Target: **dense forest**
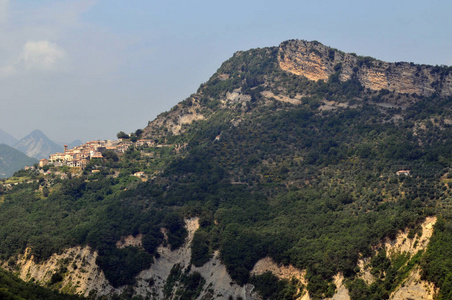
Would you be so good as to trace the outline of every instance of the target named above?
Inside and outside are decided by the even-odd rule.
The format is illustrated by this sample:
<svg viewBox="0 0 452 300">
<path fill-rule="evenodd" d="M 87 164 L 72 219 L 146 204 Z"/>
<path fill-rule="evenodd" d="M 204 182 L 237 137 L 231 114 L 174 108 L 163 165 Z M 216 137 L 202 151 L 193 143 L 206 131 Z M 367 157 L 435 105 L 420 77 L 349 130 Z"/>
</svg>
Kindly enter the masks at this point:
<svg viewBox="0 0 452 300">
<path fill-rule="evenodd" d="M 423 278 L 435 283 L 440 289 L 439 299 L 449 299 L 452 294 L 452 264 L 451 259 L 452 225 L 450 184 L 452 180 L 452 98 L 399 94 L 386 90 L 374 91 L 366 89 L 354 78 L 344 82 L 337 80 L 342 65 L 335 66 L 336 73 L 327 81 L 314 81 L 282 71 L 277 64 L 277 48 L 265 48 L 236 53 L 197 92 L 158 118 L 169 118 L 195 107 L 205 118 L 184 126 L 181 134 L 175 134 L 167 128 L 136 130 L 132 138 L 153 138 L 160 146 L 134 146 L 122 155 L 106 151 L 103 159 L 91 162 L 79 175 L 66 170 L 67 180 L 53 175 L 46 177 L 36 170 L 17 172 L 13 178 L 25 183 L 1 191 L 0 220 L 0 259 L 14 264 L 15 257 L 29 247 L 36 260 L 44 260 L 70 246 L 88 245 L 99 252 L 97 263 L 111 284 L 116 287 L 134 283 L 134 278 L 140 271 L 149 267 L 158 256 L 157 247 L 165 241 L 175 250 L 182 245 L 187 235 L 183 218 L 200 216 L 200 227 L 193 239 L 191 263 L 200 267 L 209 260 L 215 250 L 219 250 L 221 258 L 233 280 L 241 284 L 252 282 L 264 299 L 294 299 L 301 284 L 293 281 L 280 281 L 270 273 L 251 277 L 250 272 L 257 260 L 268 256 L 278 263 L 307 270 L 307 284 L 304 288 L 314 300 L 332 296 L 336 288 L 332 279 L 336 273 L 343 273 L 352 299 L 387 299 L 408 272 L 416 265 L 421 266 Z M 439 217 L 430 245 L 425 252 L 411 256 L 388 257 L 384 251 L 375 252 L 374 247 L 385 237 L 393 238 L 401 229 L 410 228 L 415 232 L 418 224 L 431 214 Z M 372 272 L 385 275 L 370 286 L 357 277 L 357 261 L 360 256 L 372 257 Z M 143 234 L 143 248 L 128 247 L 119 250 L 115 244 L 122 236 Z M 130 175 L 142 170 L 150 177 L 146 182 Z M 203 278 L 184 278 L 195 290 Z M 297 104 L 276 100 L 277 94 L 298 100 Z M 244 100 L 229 100 L 228 95 L 235 92 L 246 96 Z M 409 175 L 396 175 L 399 170 L 409 170 Z M 167 242 L 161 232 L 160 228 L 167 228 Z M 275 97 L 266 97 L 264 91 L 270 91 Z M 183 299 L 194 299 L 194 291 Z"/>
<path fill-rule="evenodd" d="M 22 300 L 26 299 L 35 300 L 45 299 L 52 300 L 75 300 L 82 299 L 81 297 L 63 294 L 47 289 L 43 288 L 31 283 L 27 283 L 19 279 L 12 274 L 1 269 L 0 270 L 0 298 L 6 300 Z"/>
</svg>

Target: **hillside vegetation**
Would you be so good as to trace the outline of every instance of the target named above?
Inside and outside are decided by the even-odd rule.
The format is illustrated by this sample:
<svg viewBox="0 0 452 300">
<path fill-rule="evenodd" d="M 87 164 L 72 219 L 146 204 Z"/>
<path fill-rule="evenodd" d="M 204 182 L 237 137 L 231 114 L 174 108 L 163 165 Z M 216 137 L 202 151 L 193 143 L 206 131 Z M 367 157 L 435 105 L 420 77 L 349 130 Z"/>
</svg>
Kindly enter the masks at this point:
<svg viewBox="0 0 452 300">
<path fill-rule="evenodd" d="M 336 64 L 327 80 L 315 80 L 280 69 L 281 48 L 273 47 L 236 53 L 194 94 L 134 134 L 139 137 L 157 141 L 156 147 L 133 147 L 122 156 L 108 155 L 102 160 L 92 163 L 79 175 L 69 179 L 42 176 L 32 171 L 15 174 L 37 179 L 33 184 L 23 184 L 3 192 L 0 210 L 0 256 L 3 261 L 12 260 L 29 246 L 35 260 L 44 260 L 67 247 L 87 244 L 100 253 L 97 262 L 114 287 L 134 283 L 134 277 L 153 263 L 158 245 L 168 243 L 174 249 L 181 246 L 186 236 L 183 219 L 199 215 L 201 227 L 195 234 L 192 246 L 192 264 L 201 267 L 217 249 L 232 279 L 241 284 L 252 282 L 266 299 L 293 299 L 300 284 L 289 281 L 279 282 L 270 274 L 250 277 L 250 272 L 258 260 L 269 256 L 278 263 L 306 270 L 307 285 L 303 288 L 314 299 L 333 296 L 336 288 L 332 277 L 341 272 L 346 279 L 352 299 L 386 299 L 415 265 L 421 265 L 423 277 L 440 287 L 439 298 L 448 299 L 452 291 L 450 255 L 452 219 L 450 214 L 452 170 L 452 98 L 437 92 L 424 96 L 364 87 L 358 76 L 361 69 L 357 68 L 348 80 L 343 80 L 341 63 Z M 432 214 L 440 217 L 432 241 L 425 253 L 390 257 L 377 247 L 383 238 L 396 236 L 400 229 L 411 228 L 410 239 L 416 239 L 421 221 Z M 372 271 L 379 279 L 368 286 L 358 275 L 357 260 L 363 257 L 372 257 Z M 116 243 L 122 236 L 143 234 L 143 247 L 116 248 Z M 130 175 L 143 170 L 148 176 L 147 182 Z M 449 69 L 437 68 L 434 72 L 448 76 Z M 362 67 L 366 66 L 367 59 L 358 57 Z M 328 52 L 334 61 L 337 49 Z M 167 228 L 166 239 L 160 228 Z M 92 174 L 92 168 L 101 172 Z"/>
<path fill-rule="evenodd" d="M 27 283 L 17 278 L 13 275 L 5 271 L 0 269 L 0 298 L 6 300 L 21 300 L 25 299 L 36 300 L 44 299 L 53 300 L 72 300 L 82 299 L 81 297 L 61 294 L 55 291 L 48 289 L 43 288 L 31 283 Z"/>
</svg>

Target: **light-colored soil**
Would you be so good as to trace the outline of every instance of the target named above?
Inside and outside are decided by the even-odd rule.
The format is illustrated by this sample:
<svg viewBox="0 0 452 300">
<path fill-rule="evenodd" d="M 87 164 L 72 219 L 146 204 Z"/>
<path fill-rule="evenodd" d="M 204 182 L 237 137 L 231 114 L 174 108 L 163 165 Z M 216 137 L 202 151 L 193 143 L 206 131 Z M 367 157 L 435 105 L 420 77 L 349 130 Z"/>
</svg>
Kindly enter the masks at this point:
<svg viewBox="0 0 452 300">
<path fill-rule="evenodd" d="M 136 235 L 135 237 L 131 235 L 123 237 L 116 243 L 116 247 L 120 249 L 130 246 L 141 248 L 142 246 L 142 241 L 143 235 L 141 234 Z"/>
<path fill-rule="evenodd" d="M 47 261 L 37 264 L 29 253 L 29 249 L 22 255 L 18 257 L 17 264 L 20 270 L 19 277 L 27 281 L 32 280 L 41 285 L 49 285 L 52 275 L 65 268 L 62 282 L 57 283 L 51 287 L 67 293 L 74 293 L 87 296 L 92 292 L 98 296 L 118 294 L 124 291 L 125 287 L 115 289 L 107 281 L 104 274 L 96 264 L 97 252 L 87 247 L 70 247 L 60 254 L 54 254 Z M 179 264 L 183 271 L 190 266 L 191 250 L 191 244 L 194 235 L 199 226 L 199 218 L 186 219 L 186 227 L 188 231 L 188 236 L 184 245 L 180 248 L 174 251 L 167 247 L 162 245 L 157 250 L 160 255 L 149 269 L 142 271 L 137 277 L 137 283 L 133 288 L 136 294 L 145 297 L 152 296 L 156 299 L 164 299 L 163 288 L 174 265 Z M 225 299 L 241 297 L 246 300 L 258 299 L 253 286 L 249 284 L 241 287 L 232 280 L 220 258 L 218 250 L 213 256 L 211 260 L 201 267 L 191 266 L 190 273 L 199 272 L 206 281 L 201 294 L 197 299 Z M 429 217 L 421 224 L 422 230 L 421 236 L 411 240 L 407 238 L 408 230 L 400 232 L 394 240 L 384 240 L 375 250 L 384 246 L 389 255 L 406 252 L 414 255 L 421 249 L 425 249 L 433 232 L 433 227 L 436 221 L 436 217 Z M 392 294 L 391 299 L 432 299 L 436 291 L 433 285 L 420 280 L 419 268 L 415 268 L 402 285 Z M 269 271 L 282 279 L 297 278 L 301 284 L 308 285 L 305 278 L 306 270 L 300 270 L 290 265 L 284 266 L 276 264 L 271 258 L 267 257 L 258 261 L 250 273 L 259 275 Z M 338 292 L 329 300 L 350 300 L 349 294 L 343 283 L 343 274 L 337 274 L 334 279 Z M 357 261 L 362 272 L 358 275 L 369 285 L 375 280 L 366 266 L 370 264 L 370 258 Z M 120 248 L 128 246 L 141 247 L 142 235 L 122 237 L 116 245 Z M 300 299 L 309 300 L 309 295 L 305 292 Z"/>
<path fill-rule="evenodd" d="M 227 92 L 226 97 L 226 99 L 222 101 L 224 104 L 230 102 L 232 103 L 247 102 L 251 100 L 251 96 L 246 94 L 242 94 L 241 89 L 237 89 L 232 92 Z"/>
<path fill-rule="evenodd" d="M 287 96 L 279 94 L 280 95 L 275 95 L 275 94 L 269 91 L 264 91 L 260 93 L 266 98 L 270 99 L 272 98 L 278 101 L 290 103 L 296 105 L 298 105 L 302 103 L 300 99 L 302 97 L 291 98 Z"/>
<path fill-rule="evenodd" d="M 435 216 L 427 217 L 421 225 L 422 231 L 421 237 L 417 236 L 413 239 L 408 239 L 409 230 L 407 229 L 398 233 L 395 239 L 391 240 L 387 238 L 384 242 L 374 249 L 377 250 L 384 247 L 389 258 L 390 257 L 395 254 L 402 253 L 408 253 L 412 256 L 416 254 L 420 250 L 425 250 L 427 247 L 433 233 L 434 225 L 438 219 Z M 429 300 L 433 299 L 434 295 L 437 291 L 432 283 L 426 282 L 420 279 L 420 269 L 417 267 L 411 271 L 407 279 L 392 293 L 391 298 L 395 300 L 400 299 L 422 299 Z M 368 285 L 375 281 L 374 277 L 370 272 L 370 258 L 366 258 L 358 260 L 358 265 L 361 271 L 359 277 L 365 281 Z"/>
<path fill-rule="evenodd" d="M 280 279 L 285 279 L 289 280 L 293 278 L 297 279 L 300 283 L 306 287 L 307 282 L 306 278 L 305 280 L 306 272 L 307 271 L 298 269 L 291 265 L 286 266 L 282 265 L 279 265 L 275 262 L 269 256 L 258 261 L 252 269 L 251 274 L 256 275 L 260 275 L 270 271 L 272 273 Z M 309 300 L 310 298 L 306 290 L 304 290 L 300 299 L 305 300 Z M 297 292 L 300 293 L 300 290 Z"/>
<path fill-rule="evenodd" d="M 360 272 L 358 275 L 359 278 L 364 280 L 368 286 L 369 285 L 371 284 L 375 281 L 375 277 L 370 273 L 371 268 L 370 263 L 371 258 L 361 258 L 363 259 L 359 259 L 357 264 L 360 270 Z"/>
<path fill-rule="evenodd" d="M 141 272 L 137 277 L 137 284 L 135 290 L 136 294 L 146 297 L 146 295 L 153 294 L 159 297 L 157 299 L 163 299 L 163 288 L 170 273 L 174 265 L 179 264 L 184 269 L 189 265 L 191 254 L 190 246 L 195 232 L 199 227 L 199 218 L 194 218 L 186 220 L 186 226 L 188 233 L 187 239 L 184 245 L 177 250 L 173 251 L 168 247 L 162 245 L 158 247 L 157 252 L 161 255 L 151 266 L 150 268 Z M 150 285 L 149 282 L 153 282 L 153 285 Z"/>
<path fill-rule="evenodd" d="M 288 279 L 295 278 L 305 285 L 308 283 L 305 278 L 306 272 L 305 270 L 300 270 L 296 268 L 291 265 L 287 266 L 281 265 L 276 264 L 269 256 L 258 261 L 252 269 L 251 274 L 260 275 L 265 273 L 269 271 L 281 279 Z"/>
<path fill-rule="evenodd" d="M 350 300 L 350 296 L 348 290 L 345 285 L 344 282 L 344 278 L 342 274 L 340 273 L 335 276 L 334 277 L 334 282 L 336 286 L 336 293 L 332 298 L 328 298 L 326 299 L 335 300 Z"/>
<path fill-rule="evenodd" d="M 332 101 L 324 100 L 322 105 L 320 105 L 318 109 L 321 111 L 328 111 L 335 110 L 339 108 L 348 108 L 350 104 L 346 103 L 341 103 L 334 101 Z"/>
<path fill-rule="evenodd" d="M 56 288 L 61 291 L 68 293 L 77 294 L 88 296 L 91 291 L 97 291 L 98 295 L 112 294 L 115 290 L 107 281 L 104 274 L 96 264 L 97 252 L 91 250 L 87 245 L 86 247 L 74 247 L 66 249 L 62 254 L 53 254 L 47 261 L 40 263 L 34 262 L 33 257 L 29 255 L 29 249 L 26 250 L 25 254 L 19 257 L 18 262 L 20 269 L 19 277 L 26 281 L 32 280 L 41 285 L 49 285 L 52 275 L 60 271 L 63 266 L 67 271 L 63 274 L 63 281 L 55 284 L 52 288 Z"/>
<path fill-rule="evenodd" d="M 420 271 L 418 267 L 411 272 L 409 276 L 391 295 L 390 299 L 394 300 L 403 299 L 429 300 L 433 300 L 435 295 L 436 289 L 433 283 L 429 283 L 420 279 Z"/>
<path fill-rule="evenodd" d="M 205 287 L 210 287 L 214 292 L 214 299 L 228 299 L 231 295 L 235 300 L 237 297 L 241 297 L 244 299 L 255 299 L 255 295 L 251 293 L 254 289 L 253 285 L 248 284 L 242 287 L 233 281 L 227 271 L 225 265 L 221 261 L 219 257 L 219 253 L 217 250 L 211 260 L 201 267 L 192 267 L 192 271 L 196 271 L 200 273 L 206 280 Z M 203 295 L 205 295 L 207 291 L 203 291 Z"/>
<path fill-rule="evenodd" d="M 184 245 L 177 250 L 173 251 L 161 245 L 158 249 L 160 256 L 150 268 L 141 272 L 138 277 L 138 283 L 135 289 L 137 294 L 144 296 L 152 294 L 157 296 L 158 299 L 164 299 L 163 288 L 170 272 L 174 265 L 179 264 L 184 271 L 190 265 L 191 251 L 190 247 L 195 232 L 199 227 L 199 218 L 193 218 L 186 221 L 186 227 L 188 231 L 188 236 Z M 199 272 L 206 281 L 204 288 L 198 299 L 208 298 L 212 296 L 216 299 L 228 299 L 231 295 L 234 299 L 241 297 L 246 300 L 255 299 L 252 295 L 253 285 L 239 286 L 233 281 L 227 272 L 226 268 L 219 258 L 219 253 L 216 251 L 211 260 L 201 267 L 191 267 L 190 273 Z M 150 279 L 153 281 L 153 285 L 149 286 Z"/>
<path fill-rule="evenodd" d="M 402 253 L 404 252 L 409 253 L 412 255 L 416 254 L 420 249 L 426 249 L 427 246 L 433 233 L 433 227 L 437 220 L 436 216 L 427 217 L 425 221 L 421 224 L 422 230 L 422 235 L 413 239 L 408 239 L 409 229 L 399 233 L 394 240 L 385 239 L 383 246 L 385 247 L 386 251 L 389 256 L 395 253 Z"/>
</svg>

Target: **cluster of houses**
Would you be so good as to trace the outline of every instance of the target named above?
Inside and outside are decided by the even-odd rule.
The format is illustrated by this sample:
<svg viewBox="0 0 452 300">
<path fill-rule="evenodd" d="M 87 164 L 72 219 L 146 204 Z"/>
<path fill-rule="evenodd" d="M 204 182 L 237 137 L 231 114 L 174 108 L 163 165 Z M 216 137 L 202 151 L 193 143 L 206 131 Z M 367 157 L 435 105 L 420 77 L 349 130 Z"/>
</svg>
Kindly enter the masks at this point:
<svg viewBox="0 0 452 300">
<path fill-rule="evenodd" d="M 402 176 L 402 175 L 406 176 L 410 176 L 410 170 L 400 170 L 396 172 L 397 177 L 398 176 Z"/>
<path fill-rule="evenodd" d="M 124 153 L 133 143 L 128 140 L 117 140 L 113 141 L 109 140 L 99 140 L 88 142 L 80 146 L 75 147 L 69 150 L 66 144 L 64 147 L 64 153 L 59 153 L 51 154 L 48 159 L 41 159 L 39 163 L 40 167 L 50 164 L 57 166 L 81 167 L 83 168 L 93 159 L 103 158 L 103 152 L 110 150 L 116 153 Z M 154 146 L 154 141 L 150 140 L 138 140 L 136 143 L 137 146 L 141 146 L 145 145 L 150 146 Z"/>
</svg>

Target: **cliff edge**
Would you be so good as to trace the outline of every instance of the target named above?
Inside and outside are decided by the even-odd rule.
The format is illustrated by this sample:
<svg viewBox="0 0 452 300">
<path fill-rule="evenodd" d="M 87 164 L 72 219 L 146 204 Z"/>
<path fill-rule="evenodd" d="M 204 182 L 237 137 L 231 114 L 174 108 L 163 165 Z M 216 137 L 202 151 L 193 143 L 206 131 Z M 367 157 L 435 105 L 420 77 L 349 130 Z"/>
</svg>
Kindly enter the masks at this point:
<svg viewBox="0 0 452 300">
<path fill-rule="evenodd" d="M 445 97 L 452 95 L 452 67 L 419 65 L 413 63 L 403 62 L 391 63 L 382 61 L 369 57 L 362 57 L 355 54 L 342 52 L 315 41 L 311 42 L 300 40 L 290 40 L 280 44 L 278 59 L 280 68 L 291 73 L 304 76 L 311 80 L 322 80 L 327 81 L 332 75 L 337 74 L 339 80 L 343 82 L 352 79 L 356 79 L 366 88 L 373 90 L 380 90 L 385 89 L 399 93 L 414 94 L 422 96 L 430 96 L 435 93 Z"/>
</svg>

